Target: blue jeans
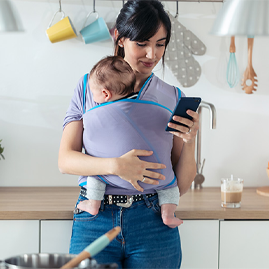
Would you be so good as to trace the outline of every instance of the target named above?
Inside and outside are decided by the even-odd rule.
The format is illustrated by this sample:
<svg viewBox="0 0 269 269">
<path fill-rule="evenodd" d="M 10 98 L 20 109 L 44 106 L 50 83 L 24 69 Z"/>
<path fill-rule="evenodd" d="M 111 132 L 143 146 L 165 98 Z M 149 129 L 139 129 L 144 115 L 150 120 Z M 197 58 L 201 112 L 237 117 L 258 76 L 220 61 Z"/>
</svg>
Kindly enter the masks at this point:
<svg viewBox="0 0 269 269">
<path fill-rule="evenodd" d="M 177 228 L 172 229 L 162 223 L 160 208 L 157 194 L 155 196 L 139 201 L 133 203 L 131 207 L 127 208 L 119 207 L 115 205 L 104 205 L 102 200 L 100 211 L 96 216 L 83 211 L 74 215 L 72 233 L 70 247 L 70 253 L 77 254 L 84 250 L 90 243 L 116 226 L 121 226 L 121 232 L 107 247 L 94 257 L 99 264 L 117 263 L 119 268 L 137 268 L 141 269 L 154 268 L 163 268 L 175 269 L 180 268 L 181 262 L 181 245 L 179 233 Z M 81 201 L 87 199 L 82 196 L 79 196 L 77 204 Z"/>
</svg>

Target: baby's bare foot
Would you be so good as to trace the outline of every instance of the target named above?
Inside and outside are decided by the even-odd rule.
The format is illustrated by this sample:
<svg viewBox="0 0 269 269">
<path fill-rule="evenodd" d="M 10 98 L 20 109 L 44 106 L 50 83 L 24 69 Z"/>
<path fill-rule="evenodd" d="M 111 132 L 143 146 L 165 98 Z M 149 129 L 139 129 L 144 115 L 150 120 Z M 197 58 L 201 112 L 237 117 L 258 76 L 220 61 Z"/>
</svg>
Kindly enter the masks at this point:
<svg viewBox="0 0 269 269">
<path fill-rule="evenodd" d="M 183 223 L 183 221 L 182 220 L 177 218 L 174 216 L 163 216 L 162 214 L 163 223 L 168 226 L 168 227 L 173 228 L 177 227 Z"/>
<path fill-rule="evenodd" d="M 164 224 L 171 228 L 174 228 L 182 224 L 183 222 L 183 221 L 175 217 L 175 213 L 177 205 L 175 204 L 162 204 L 161 207 L 161 211 L 162 219 Z"/>
<path fill-rule="evenodd" d="M 101 201 L 99 200 L 94 200 L 88 199 L 90 200 L 85 200 L 80 202 L 77 206 L 77 208 L 78 208 L 91 214 L 92 215 L 96 215 L 98 214 L 101 203 Z"/>
</svg>

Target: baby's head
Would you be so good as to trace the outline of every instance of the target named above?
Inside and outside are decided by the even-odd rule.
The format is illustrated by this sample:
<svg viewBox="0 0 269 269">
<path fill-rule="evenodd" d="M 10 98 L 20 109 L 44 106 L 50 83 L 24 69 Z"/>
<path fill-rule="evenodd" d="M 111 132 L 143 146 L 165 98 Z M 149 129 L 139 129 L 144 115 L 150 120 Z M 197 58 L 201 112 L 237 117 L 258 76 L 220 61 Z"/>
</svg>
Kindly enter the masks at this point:
<svg viewBox="0 0 269 269">
<path fill-rule="evenodd" d="M 90 73 L 89 85 L 93 95 L 94 101 L 98 103 L 102 103 L 119 99 L 130 94 L 134 92 L 134 88 L 136 80 L 135 74 L 130 66 L 122 57 L 118 56 L 108 56 L 97 63 L 92 69 Z"/>
</svg>

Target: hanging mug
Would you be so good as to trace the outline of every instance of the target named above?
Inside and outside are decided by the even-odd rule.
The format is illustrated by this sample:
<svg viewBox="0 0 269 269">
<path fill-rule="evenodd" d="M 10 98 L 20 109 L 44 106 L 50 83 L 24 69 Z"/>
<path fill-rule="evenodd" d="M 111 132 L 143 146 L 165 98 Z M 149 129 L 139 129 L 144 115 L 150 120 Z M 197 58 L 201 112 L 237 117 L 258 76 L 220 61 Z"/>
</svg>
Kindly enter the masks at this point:
<svg viewBox="0 0 269 269">
<path fill-rule="evenodd" d="M 51 42 L 52 43 L 54 43 L 70 39 L 77 37 L 77 35 L 74 27 L 69 17 L 67 15 L 65 18 L 65 15 L 63 11 L 57 11 L 54 15 L 52 19 L 49 24 L 48 28 L 46 31 L 47 35 Z M 61 20 L 53 25 L 52 24 L 53 21 L 57 13 L 62 13 L 62 17 Z"/>
<path fill-rule="evenodd" d="M 92 12 L 87 15 L 86 20 L 84 24 L 84 27 L 88 19 L 91 14 L 96 14 L 96 19 L 91 23 L 85 27 L 80 31 L 80 33 L 83 39 L 85 44 L 94 43 L 94 42 L 103 41 L 111 38 L 109 30 L 103 18 L 99 16 L 97 12 Z"/>
</svg>

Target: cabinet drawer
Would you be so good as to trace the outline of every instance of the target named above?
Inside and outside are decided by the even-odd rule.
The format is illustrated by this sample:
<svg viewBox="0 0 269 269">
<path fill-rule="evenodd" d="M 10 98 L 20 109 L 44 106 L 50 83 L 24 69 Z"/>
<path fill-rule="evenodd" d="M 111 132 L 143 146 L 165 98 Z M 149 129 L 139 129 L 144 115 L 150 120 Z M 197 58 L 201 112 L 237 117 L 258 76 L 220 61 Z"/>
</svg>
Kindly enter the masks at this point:
<svg viewBox="0 0 269 269">
<path fill-rule="evenodd" d="M 41 252 L 54 253 L 69 253 L 69 247 L 72 229 L 72 221 L 70 220 L 66 220 L 54 221 L 47 220 L 49 221 L 41 221 L 41 237 L 40 235 L 41 241 L 40 246 Z"/>
<path fill-rule="evenodd" d="M 181 269 L 214 269 L 218 268 L 218 261 L 219 227 L 219 220 L 184 220 L 183 224 L 179 226 L 179 230 L 181 238 L 182 254 L 182 264 Z"/>
<path fill-rule="evenodd" d="M 27 253 L 39 253 L 39 220 L 0 220 L 0 236 L 1 240 L 0 249 L 0 259 L 5 259 L 10 257 L 19 255 Z"/>
<path fill-rule="evenodd" d="M 250 268 L 254 269 L 258 269 L 269 268 L 269 257 L 268 253 L 269 249 L 269 221 L 220 221 L 220 262 L 219 269 L 248 269 Z"/>
</svg>

